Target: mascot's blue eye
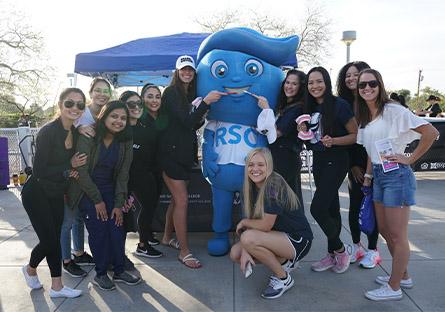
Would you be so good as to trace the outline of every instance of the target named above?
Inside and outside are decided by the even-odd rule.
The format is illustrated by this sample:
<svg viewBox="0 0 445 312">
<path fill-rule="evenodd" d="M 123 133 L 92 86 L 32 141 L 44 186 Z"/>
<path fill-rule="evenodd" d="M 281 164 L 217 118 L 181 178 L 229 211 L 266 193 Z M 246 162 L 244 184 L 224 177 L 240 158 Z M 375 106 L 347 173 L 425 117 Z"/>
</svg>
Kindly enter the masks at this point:
<svg viewBox="0 0 445 312">
<path fill-rule="evenodd" d="M 262 63 L 254 59 L 251 59 L 247 61 L 245 65 L 245 70 L 248 75 L 253 76 L 260 76 L 263 72 L 263 67 Z"/>
<path fill-rule="evenodd" d="M 224 61 L 220 60 L 218 60 L 213 63 L 211 67 L 211 71 L 212 75 L 216 78 L 222 78 L 226 76 L 228 71 L 228 67 L 226 63 Z"/>
</svg>

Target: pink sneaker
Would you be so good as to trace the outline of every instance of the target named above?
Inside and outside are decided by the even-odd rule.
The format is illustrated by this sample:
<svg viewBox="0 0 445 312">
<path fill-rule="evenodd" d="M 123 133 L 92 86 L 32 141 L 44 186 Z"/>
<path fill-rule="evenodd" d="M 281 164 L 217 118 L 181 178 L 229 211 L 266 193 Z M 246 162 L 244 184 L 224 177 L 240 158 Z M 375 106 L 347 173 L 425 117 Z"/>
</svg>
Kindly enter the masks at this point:
<svg viewBox="0 0 445 312">
<path fill-rule="evenodd" d="M 350 249 L 350 246 L 345 245 L 344 249 L 346 249 L 344 251 L 340 253 L 334 251 L 335 259 L 335 266 L 331 269 L 336 273 L 343 273 L 349 268 L 350 262 L 350 254 L 348 251 L 348 246 Z"/>
<path fill-rule="evenodd" d="M 352 244 L 352 249 L 350 261 L 351 264 L 362 259 L 365 255 L 365 251 L 361 244 L 359 243 L 357 244 Z"/>
<path fill-rule="evenodd" d="M 327 256 L 320 260 L 312 264 L 311 267 L 312 270 L 317 272 L 321 272 L 329 269 L 335 266 L 335 259 L 333 254 L 328 253 Z"/>
</svg>

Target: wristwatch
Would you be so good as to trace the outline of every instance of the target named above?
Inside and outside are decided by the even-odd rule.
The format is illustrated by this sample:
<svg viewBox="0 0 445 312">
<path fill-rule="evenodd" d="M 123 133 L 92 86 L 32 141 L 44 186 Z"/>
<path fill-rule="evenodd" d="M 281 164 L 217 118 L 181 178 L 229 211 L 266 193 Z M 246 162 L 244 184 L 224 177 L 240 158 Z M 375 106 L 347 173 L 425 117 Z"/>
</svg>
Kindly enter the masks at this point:
<svg viewBox="0 0 445 312">
<path fill-rule="evenodd" d="M 373 179 L 373 175 L 371 174 L 365 173 L 364 176 L 364 178 L 367 178 L 371 180 Z"/>
</svg>

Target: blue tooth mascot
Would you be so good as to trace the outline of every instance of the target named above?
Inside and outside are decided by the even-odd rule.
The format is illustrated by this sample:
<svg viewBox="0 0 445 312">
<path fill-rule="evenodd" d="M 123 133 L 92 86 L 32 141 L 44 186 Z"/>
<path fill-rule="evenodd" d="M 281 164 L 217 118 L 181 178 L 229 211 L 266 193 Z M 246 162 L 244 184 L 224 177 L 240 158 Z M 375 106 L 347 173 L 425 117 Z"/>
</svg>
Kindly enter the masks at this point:
<svg viewBox="0 0 445 312">
<path fill-rule="evenodd" d="M 202 148 L 203 158 L 203 174 L 212 185 L 213 201 L 213 222 L 214 238 L 208 242 L 208 251 L 210 255 L 217 256 L 225 255 L 231 249 L 228 232 L 231 228 L 232 216 L 232 205 L 235 192 L 242 190 L 245 158 L 250 150 L 256 147 L 267 146 L 268 141 L 273 142 L 276 137 L 273 112 L 284 75 L 279 67 L 291 59 L 295 60 L 295 53 L 299 38 L 295 36 L 284 38 L 270 38 L 250 29 L 244 28 L 233 28 L 217 32 L 209 36 L 200 46 L 197 57 L 198 94 L 203 95 L 212 90 L 216 90 L 229 93 L 211 105 L 207 118 L 208 123 L 204 131 L 204 140 Z M 260 110 L 257 99 L 251 94 L 256 94 L 267 98 L 271 109 Z"/>
</svg>

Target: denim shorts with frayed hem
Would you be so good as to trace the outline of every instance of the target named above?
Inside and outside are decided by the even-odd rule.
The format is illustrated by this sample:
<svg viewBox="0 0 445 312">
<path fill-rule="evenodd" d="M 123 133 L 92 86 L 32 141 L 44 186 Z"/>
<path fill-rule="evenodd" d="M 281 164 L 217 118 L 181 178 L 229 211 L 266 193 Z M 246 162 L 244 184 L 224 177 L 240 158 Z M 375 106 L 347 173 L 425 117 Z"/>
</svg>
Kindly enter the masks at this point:
<svg viewBox="0 0 445 312">
<path fill-rule="evenodd" d="M 373 164 L 373 173 L 374 177 L 373 192 L 373 200 L 376 202 L 381 202 L 386 207 L 398 207 L 415 205 L 416 179 L 410 166 L 402 164 L 399 164 L 399 169 L 384 173 L 383 170 L 382 165 L 378 164 Z"/>
</svg>

